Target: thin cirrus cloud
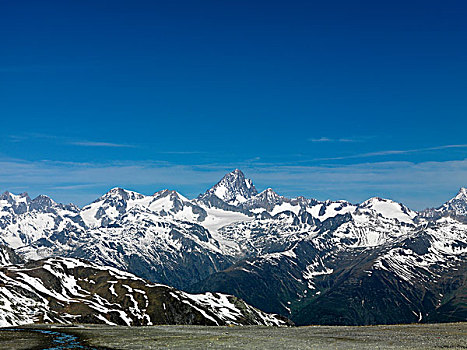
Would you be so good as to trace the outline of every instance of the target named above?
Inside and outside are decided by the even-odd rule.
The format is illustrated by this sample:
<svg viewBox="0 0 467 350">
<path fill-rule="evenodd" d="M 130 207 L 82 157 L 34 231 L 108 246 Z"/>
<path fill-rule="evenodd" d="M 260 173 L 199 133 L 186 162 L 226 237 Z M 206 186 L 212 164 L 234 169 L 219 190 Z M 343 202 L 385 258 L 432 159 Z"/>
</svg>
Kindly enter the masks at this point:
<svg viewBox="0 0 467 350">
<path fill-rule="evenodd" d="M 204 154 L 208 152 L 200 151 L 159 151 L 158 153 L 162 154 L 177 155 L 185 155 L 200 154 Z"/>
<path fill-rule="evenodd" d="M 354 202 L 360 202 L 372 196 L 386 197 L 402 202 L 414 209 L 422 209 L 426 207 L 439 205 L 454 195 L 458 188 L 467 185 L 467 160 L 416 163 L 400 161 L 327 166 L 269 165 L 255 163 L 196 165 L 182 165 L 165 162 L 131 162 L 85 163 L 41 161 L 29 161 L 14 159 L 0 160 L 0 191 L 7 190 L 19 192 L 27 191 L 33 195 L 46 194 L 61 202 L 74 202 L 79 205 L 90 203 L 111 188 L 117 186 L 145 193 L 151 193 L 164 188 L 172 188 L 189 197 L 194 197 L 216 183 L 225 173 L 238 167 L 244 171 L 246 176 L 252 179 L 259 190 L 269 187 L 276 189 L 278 193 L 291 197 L 301 195 L 322 200 L 331 199 L 344 199 Z"/>
<path fill-rule="evenodd" d="M 467 144 L 455 144 L 451 145 L 446 145 L 431 147 L 414 149 L 400 150 L 388 150 L 373 152 L 361 153 L 352 155 L 335 157 L 321 158 L 317 158 L 313 159 L 314 161 L 331 160 L 342 160 L 349 159 L 364 158 L 382 156 L 396 155 L 417 153 L 424 152 L 440 150 L 462 148 L 467 148 Z"/>
<path fill-rule="evenodd" d="M 308 141 L 316 143 L 333 142 L 356 142 L 357 140 L 358 139 L 346 138 L 342 138 L 334 139 L 326 137 L 321 137 L 319 138 L 312 138 L 308 139 Z"/>
<path fill-rule="evenodd" d="M 134 145 L 105 142 L 95 141 L 74 141 L 72 142 L 68 142 L 68 145 L 69 144 L 77 146 L 90 147 L 101 147 L 120 148 L 135 148 L 136 146 Z"/>
<path fill-rule="evenodd" d="M 110 142 L 90 140 L 74 140 L 70 137 L 39 133 L 25 133 L 27 134 L 9 135 L 8 137 L 10 141 L 15 143 L 27 141 L 32 139 L 41 140 L 45 140 L 53 142 L 57 142 L 63 144 L 86 147 L 97 147 L 120 148 L 136 148 L 136 145 Z"/>
</svg>

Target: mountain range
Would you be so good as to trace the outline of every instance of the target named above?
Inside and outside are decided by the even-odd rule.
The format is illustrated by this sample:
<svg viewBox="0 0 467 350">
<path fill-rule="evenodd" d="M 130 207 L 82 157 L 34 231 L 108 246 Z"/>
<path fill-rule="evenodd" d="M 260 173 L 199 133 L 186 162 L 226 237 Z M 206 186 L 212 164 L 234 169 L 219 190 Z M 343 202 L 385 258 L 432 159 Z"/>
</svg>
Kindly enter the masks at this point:
<svg viewBox="0 0 467 350">
<path fill-rule="evenodd" d="M 0 196 L 0 243 L 7 247 L 0 255 L 0 264 L 15 271 L 29 264 L 45 264 L 52 259 L 54 265 L 84 259 L 95 268 L 104 266 L 137 276 L 147 281 L 171 286 L 189 293 L 222 293 L 235 296 L 265 312 L 283 315 L 298 324 L 328 324 L 351 325 L 461 321 L 467 320 L 467 189 L 462 188 L 456 196 L 439 207 L 418 212 L 392 200 L 375 197 L 361 203 L 342 201 L 320 201 L 303 197 L 289 198 L 279 195 L 269 188 L 259 193 L 252 182 L 237 168 L 195 199 L 188 199 L 175 191 L 163 190 L 149 196 L 119 188 L 113 189 L 83 208 L 60 204 L 43 195 L 33 199 L 26 194 L 15 195 L 7 192 Z"/>
</svg>

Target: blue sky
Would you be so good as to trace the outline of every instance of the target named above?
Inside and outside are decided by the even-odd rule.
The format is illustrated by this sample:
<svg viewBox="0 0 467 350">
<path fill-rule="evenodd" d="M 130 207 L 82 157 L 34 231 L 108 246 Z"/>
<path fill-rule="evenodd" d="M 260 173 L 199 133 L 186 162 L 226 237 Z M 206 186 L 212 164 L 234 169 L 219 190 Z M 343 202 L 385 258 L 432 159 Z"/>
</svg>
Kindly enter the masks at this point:
<svg viewBox="0 0 467 350">
<path fill-rule="evenodd" d="M 190 197 L 204 191 L 227 171 L 240 167 L 260 190 L 270 186 L 287 196 L 303 195 L 320 199 L 345 199 L 355 202 L 377 195 L 401 201 L 415 209 L 436 206 L 453 196 L 461 186 L 467 186 L 467 29 L 465 1 L 422 1 L 109 1 L 6 1 L 0 12 L 0 191 L 46 193 L 59 201 L 85 204 L 116 185 L 149 194 L 164 188 L 173 188 Z"/>
</svg>

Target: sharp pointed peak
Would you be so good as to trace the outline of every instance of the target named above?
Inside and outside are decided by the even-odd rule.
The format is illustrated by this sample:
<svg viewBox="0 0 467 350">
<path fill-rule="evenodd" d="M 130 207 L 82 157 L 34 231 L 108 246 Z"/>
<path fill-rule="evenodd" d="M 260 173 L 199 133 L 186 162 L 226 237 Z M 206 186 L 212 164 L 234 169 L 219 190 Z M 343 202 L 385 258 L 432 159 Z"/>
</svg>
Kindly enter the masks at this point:
<svg viewBox="0 0 467 350">
<path fill-rule="evenodd" d="M 221 180 L 218 182 L 222 182 L 224 180 L 230 180 L 238 178 L 243 179 L 245 179 L 245 174 L 239 169 L 237 168 L 225 174 Z"/>
<path fill-rule="evenodd" d="M 257 190 L 250 179 L 247 179 L 241 170 L 236 169 L 223 176 L 221 180 L 197 198 L 208 198 L 213 195 L 226 203 L 233 205 L 237 205 L 249 199 L 258 194 Z"/>
<path fill-rule="evenodd" d="M 258 196 L 268 196 L 281 197 L 280 195 L 271 188 L 267 188 L 258 194 Z"/>
<path fill-rule="evenodd" d="M 164 189 L 154 193 L 152 196 L 156 198 L 160 198 L 168 196 L 173 196 L 185 201 L 189 201 L 189 199 L 185 197 L 175 190 Z"/>
<path fill-rule="evenodd" d="M 463 216 L 467 216 L 467 187 L 461 187 L 458 192 L 456 196 L 451 199 L 438 208 L 433 211 L 438 212 L 444 215 L 457 216 L 461 217 Z M 427 213 L 431 211 L 430 209 L 427 209 Z"/>
<path fill-rule="evenodd" d="M 107 193 L 112 193 L 123 192 L 127 191 L 123 188 L 119 187 L 114 187 L 110 189 Z"/>
<path fill-rule="evenodd" d="M 153 196 L 156 196 L 169 194 L 173 194 L 178 193 L 174 190 L 164 189 L 162 190 L 160 190 L 154 193 Z"/>
<path fill-rule="evenodd" d="M 467 200 L 467 188 L 465 187 L 461 187 L 458 192 L 454 199 L 461 200 Z"/>
<path fill-rule="evenodd" d="M 244 175 L 244 173 L 239 169 L 237 168 L 235 169 L 230 173 L 240 175 Z"/>
</svg>

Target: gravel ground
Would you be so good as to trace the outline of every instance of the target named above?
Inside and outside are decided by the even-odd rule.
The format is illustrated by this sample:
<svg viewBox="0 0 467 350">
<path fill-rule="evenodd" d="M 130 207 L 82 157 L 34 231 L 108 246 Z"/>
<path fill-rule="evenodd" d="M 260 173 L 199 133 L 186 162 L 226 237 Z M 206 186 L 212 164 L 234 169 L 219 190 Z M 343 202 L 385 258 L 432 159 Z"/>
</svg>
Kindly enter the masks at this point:
<svg viewBox="0 0 467 350">
<path fill-rule="evenodd" d="M 46 335 L 41 334 L 32 332 L 6 331 L 2 330 L 0 333 L 0 350 L 39 350 L 44 348 L 51 344 L 51 337 Z"/>
<path fill-rule="evenodd" d="M 375 326 L 359 327 L 336 327 L 318 326 L 285 328 L 255 327 L 211 327 L 187 326 L 121 327 L 87 325 L 72 327 L 53 327 L 58 331 L 78 335 L 86 345 L 99 348 L 116 349 L 146 350 L 159 349 L 272 349 L 385 349 L 467 349 L 467 323 L 449 324 Z M 25 349 L 20 347 L 4 348 L 13 350 Z M 38 326 L 43 329 L 51 326 Z"/>
</svg>

